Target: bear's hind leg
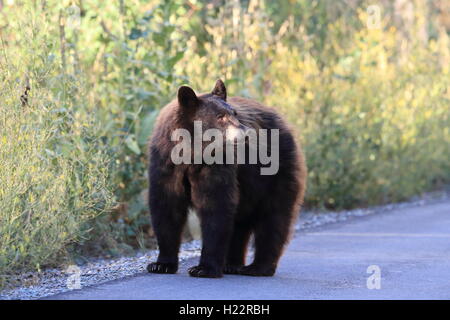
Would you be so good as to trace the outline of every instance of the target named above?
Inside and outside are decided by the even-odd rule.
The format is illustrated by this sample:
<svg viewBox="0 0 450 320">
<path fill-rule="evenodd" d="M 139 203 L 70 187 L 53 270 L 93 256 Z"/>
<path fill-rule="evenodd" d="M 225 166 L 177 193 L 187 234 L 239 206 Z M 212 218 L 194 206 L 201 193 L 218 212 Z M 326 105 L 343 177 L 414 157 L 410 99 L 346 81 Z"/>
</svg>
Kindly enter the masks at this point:
<svg viewBox="0 0 450 320">
<path fill-rule="evenodd" d="M 228 251 L 226 262 L 224 269 L 224 274 L 239 274 L 240 269 L 245 265 L 245 259 L 247 248 L 248 243 L 251 233 L 251 228 L 249 224 L 243 223 L 235 223 L 231 239 L 229 246 Z"/>
<path fill-rule="evenodd" d="M 274 275 L 285 245 L 287 243 L 290 232 L 293 213 L 293 206 L 288 203 L 277 202 L 278 205 L 273 205 L 267 204 L 259 214 L 259 219 L 255 228 L 255 253 L 254 260 L 251 264 L 240 269 L 239 274 L 253 276 L 272 276 Z"/>
</svg>

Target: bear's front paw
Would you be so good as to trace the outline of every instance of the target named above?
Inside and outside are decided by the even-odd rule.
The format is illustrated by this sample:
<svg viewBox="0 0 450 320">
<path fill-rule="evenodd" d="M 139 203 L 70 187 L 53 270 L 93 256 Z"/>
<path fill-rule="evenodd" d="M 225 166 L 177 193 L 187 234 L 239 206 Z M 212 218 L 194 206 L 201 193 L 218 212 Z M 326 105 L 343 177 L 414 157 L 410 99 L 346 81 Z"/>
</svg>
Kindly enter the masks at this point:
<svg viewBox="0 0 450 320">
<path fill-rule="evenodd" d="M 223 273 L 226 274 L 239 274 L 240 269 L 244 266 L 242 265 L 225 265 Z"/>
<path fill-rule="evenodd" d="M 177 272 L 178 268 L 178 264 L 174 263 L 169 263 L 153 262 L 155 263 L 150 263 L 147 267 L 147 271 L 151 273 L 158 273 L 173 274 Z"/>
<path fill-rule="evenodd" d="M 188 271 L 190 275 L 191 276 L 196 277 L 215 278 L 219 278 L 223 276 L 222 272 L 218 269 L 199 265 L 197 266 L 191 267 Z"/>
<path fill-rule="evenodd" d="M 255 276 L 273 276 L 275 273 L 276 267 L 269 265 L 264 265 L 250 264 L 250 265 L 240 268 L 239 273 L 240 275 Z"/>
</svg>

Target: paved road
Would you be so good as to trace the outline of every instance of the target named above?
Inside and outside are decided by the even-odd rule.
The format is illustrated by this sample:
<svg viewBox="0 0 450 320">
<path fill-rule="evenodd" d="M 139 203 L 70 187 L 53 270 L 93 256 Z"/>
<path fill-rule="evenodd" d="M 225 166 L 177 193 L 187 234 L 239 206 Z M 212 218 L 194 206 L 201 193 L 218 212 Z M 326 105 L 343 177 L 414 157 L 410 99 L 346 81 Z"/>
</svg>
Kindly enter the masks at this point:
<svg viewBox="0 0 450 320">
<path fill-rule="evenodd" d="M 92 287 L 61 294 L 49 298 L 54 299 L 432 299 L 450 299 L 450 202 L 441 202 L 419 207 L 398 209 L 390 212 L 354 219 L 348 222 L 330 225 L 308 232 L 301 232 L 294 238 L 282 259 L 277 274 L 271 278 L 262 278 L 228 275 L 221 279 L 202 279 L 189 277 L 186 272 L 186 268 L 196 264 L 196 259 L 188 260 L 176 275 L 142 274 Z M 372 275 L 367 273 L 367 268 L 372 265 L 378 266 L 381 274 L 380 289 L 367 289 L 367 278 Z"/>
</svg>

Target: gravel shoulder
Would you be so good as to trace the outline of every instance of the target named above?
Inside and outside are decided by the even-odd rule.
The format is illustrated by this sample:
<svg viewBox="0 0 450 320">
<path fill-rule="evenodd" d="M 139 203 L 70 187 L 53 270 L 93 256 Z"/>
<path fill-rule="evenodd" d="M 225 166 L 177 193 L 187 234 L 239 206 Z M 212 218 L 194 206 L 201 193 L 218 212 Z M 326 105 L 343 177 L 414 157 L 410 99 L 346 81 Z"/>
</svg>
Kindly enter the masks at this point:
<svg viewBox="0 0 450 320">
<path fill-rule="evenodd" d="M 24 285 L 13 289 L 4 290 L 0 292 L 0 298 L 5 300 L 18 299 L 24 300 L 41 298 L 69 291 L 71 286 L 70 277 L 79 274 L 83 287 L 88 287 L 115 280 L 130 277 L 144 273 L 147 263 L 156 259 L 157 255 L 156 249 L 130 257 L 124 257 L 112 259 L 95 259 L 81 266 L 73 266 L 69 269 L 48 269 L 41 272 L 27 274 Z M 399 209 L 419 207 L 424 205 L 446 201 L 450 200 L 450 191 L 434 193 L 406 202 L 362 209 L 334 212 L 312 211 L 302 212 L 295 228 L 296 232 L 314 230 L 330 224 L 334 224 L 361 218 L 372 215 L 386 213 Z M 201 241 L 195 240 L 183 244 L 180 253 L 180 261 L 182 267 L 188 259 L 200 256 Z"/>
</svg>

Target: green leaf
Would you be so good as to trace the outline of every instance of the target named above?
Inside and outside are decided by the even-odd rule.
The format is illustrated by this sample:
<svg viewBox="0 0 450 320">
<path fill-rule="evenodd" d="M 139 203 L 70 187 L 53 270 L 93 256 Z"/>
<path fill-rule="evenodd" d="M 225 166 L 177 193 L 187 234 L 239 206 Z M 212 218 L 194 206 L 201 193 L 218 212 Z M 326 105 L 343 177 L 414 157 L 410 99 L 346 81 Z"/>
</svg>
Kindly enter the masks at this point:
<svg viewBox="0 0 450 320">
<path fill-rule="evenodd" d="M 132 28 L 130 33 L 129 35 L 129 39 L 134 40 L 138 39 L 147 35 L 147 32 L 145 31 L 143 31 L 137 28 Z"/>
<path fill-rule="evenodd" d="M 153 40 L 156 44 L 160 46 L 164 46 L 166 42 L 167 38 L 167 35 L 163 33 L 155 33 L 157 32 L 153 33 Z"/>
<path fill-rule="evenodd" d="M 179 51 L 176 55 L 172 57 L 167 60 L 167 68 L 169 69 L 173 68 L 173 67 L 179 60 L 183 58 L 184 54 L 184 52 L 183 51 Z"/>
<path fill-rule="evenodd" d="M 134 137 L 134 135 L 130 135 L 126 138 L 125 142 L 128 148 L 133 152 L 138 155 L 142 154 L 141 153 L 141 151 Z"/>
<path fill-rule="evenodd" d="M 150 135 L 153 129 L 154 123 L 159 112 L 158 110 L 154 110 L 146 115 L 143 119 L 141 123 L 140 129 L 138 133 L 138 137 L 137 141 L 140 146 L 145 146 Z"/>
</svg>

